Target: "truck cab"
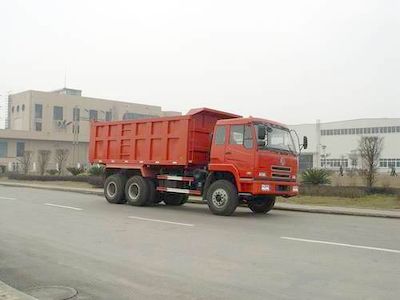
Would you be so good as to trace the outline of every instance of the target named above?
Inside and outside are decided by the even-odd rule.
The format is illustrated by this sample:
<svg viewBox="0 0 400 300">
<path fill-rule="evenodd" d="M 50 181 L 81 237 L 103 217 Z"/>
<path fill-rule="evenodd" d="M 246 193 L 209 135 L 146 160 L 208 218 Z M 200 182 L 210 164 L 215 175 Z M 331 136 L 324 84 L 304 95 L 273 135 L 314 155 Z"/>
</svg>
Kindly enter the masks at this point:
<svg viewBox="0 0 400 300">
<path fill-rule="evenodd" d="M 307 138 L 303 140 L 303 145 L 299 145 L 297 135 L 282 124 L 268 120 L 251 117 L 219 120 L 216 124 L 213 136 L 210 155 L 209 171 L 218 174 L 232 174 L 227 176 L 237 189 L 239 200 L 248 204 L 251 209 L 256 212 L 266 212 L 274 205 L 276 196 L 291 197 L 297 195 L 299 190 L 297 181 L 298 163 L 298 155 L 300 147 L 307 147 Z"/>
</svg>

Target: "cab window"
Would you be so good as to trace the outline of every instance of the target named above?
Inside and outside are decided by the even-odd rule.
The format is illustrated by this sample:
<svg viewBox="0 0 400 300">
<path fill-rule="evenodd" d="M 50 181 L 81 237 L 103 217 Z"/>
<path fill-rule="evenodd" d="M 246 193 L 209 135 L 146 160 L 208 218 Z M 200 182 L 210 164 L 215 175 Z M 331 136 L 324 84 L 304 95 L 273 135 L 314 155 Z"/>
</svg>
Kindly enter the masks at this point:
<svg viewBox="0 0 400 300">
<path fill-rule="evenodd" d="M 231 126 L 230 135 L 230 144 L 237 145 L 242 145 L 246 148 L 249 149 L 253 147 L 252 127 L 248 125 L 233 125 Z"/>
<path fill-rule="evenodd" d="M 221 145 L 225 144 L 226 136 L 226 126 L 217 126 L 215 136 L 215 144 L 217 145 Z"/>
</svg>

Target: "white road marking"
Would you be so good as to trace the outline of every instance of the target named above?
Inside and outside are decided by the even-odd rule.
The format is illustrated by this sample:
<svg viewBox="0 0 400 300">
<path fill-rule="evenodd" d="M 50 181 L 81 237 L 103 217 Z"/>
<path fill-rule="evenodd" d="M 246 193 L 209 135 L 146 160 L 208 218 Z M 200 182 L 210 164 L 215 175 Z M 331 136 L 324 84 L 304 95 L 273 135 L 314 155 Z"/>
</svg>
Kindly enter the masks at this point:
<svg viewBox="0 0 400 300">
<path fill-rule="evenodd" d="M 76 210 L 80 211 L 84 209 L 75 207 L 60 205 L 49 203 L 44 203 L 44 205 L 51 206 L 55 207 L 64 208 L 75 210 Z"/>
<path fill-rule="evenodd" d="M 9 200 L 16 200 L 16 198 L 6 197 L 4 197 L 0 196 L 0 199 Z"/>
<path fill-rule="evenodd" d="M 400 250 L 398 250 L 383 248 L 365 246 L 349 244 L 332 242 L 316 240 L 304 239 L 300 238 L 286 237 L 281 237 L 281 239 L 291 240 L 296 241 L 313 243 L 326 244 L 331 245 L 348 247 L 355 248 L 366 249 L 371 250 L 388 252 L 395 253 L 400 253 Z"/>
<path fill-rule="evenodd" d="M 168 221 L 155 219 L 145 218 L 133 216 L 130 216 L 127 218 L 141 220 L 146 221 L 150 221 L 154 222 L 165 223 L 169 224 L 185 226 L 192 227 L 195 225 L 193 224 L 183 223 Z"/>
</svg>

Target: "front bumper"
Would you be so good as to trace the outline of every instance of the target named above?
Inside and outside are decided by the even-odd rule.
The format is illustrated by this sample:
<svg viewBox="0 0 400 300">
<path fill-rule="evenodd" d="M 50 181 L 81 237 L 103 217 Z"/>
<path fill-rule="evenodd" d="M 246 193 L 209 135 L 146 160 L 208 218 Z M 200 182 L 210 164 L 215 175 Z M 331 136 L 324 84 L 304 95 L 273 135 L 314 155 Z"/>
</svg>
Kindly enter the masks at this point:
<svg viewBox="0 0 400 300">
<path fill-rule="evenodd" d="M 290 197 L 298 195 L 299 191 L 299 187 L 297 182 L 277 181 L 246 179 L 241 179 L 239 193 L 249 193 L 255 196 L 258 195 L 274 195 L 279 196 Z"/>
</svg>

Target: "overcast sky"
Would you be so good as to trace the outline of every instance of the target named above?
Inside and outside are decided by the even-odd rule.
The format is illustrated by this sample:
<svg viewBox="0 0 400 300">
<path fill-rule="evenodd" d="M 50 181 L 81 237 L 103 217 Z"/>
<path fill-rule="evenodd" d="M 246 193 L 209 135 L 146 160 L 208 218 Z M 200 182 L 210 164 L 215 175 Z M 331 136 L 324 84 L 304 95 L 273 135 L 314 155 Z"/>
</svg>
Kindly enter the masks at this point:
<svg viewBox="0 0 400 300">
<path fill-rule="evenodd" d="M 185 112 L 191 108 L 205 106 L 237 113 L 274 119 L 289 124 L 314 122 L 317 118 L 323 121 L 370 117 L 400 117 L 400 0 L 314 0 L 263 0 L 259 1 L 211 0 L 169 0 L 111 1 L 1 0 L 0 5 L 0 94 L 10 91 L 16 92 L 29 89 L 52 90 L 64 86 L 64 74 L 67 69 L 67 86 L 80 89 L 88 96 L 159 105 L 165 110 L 176 110 Z"/>
</svg>

